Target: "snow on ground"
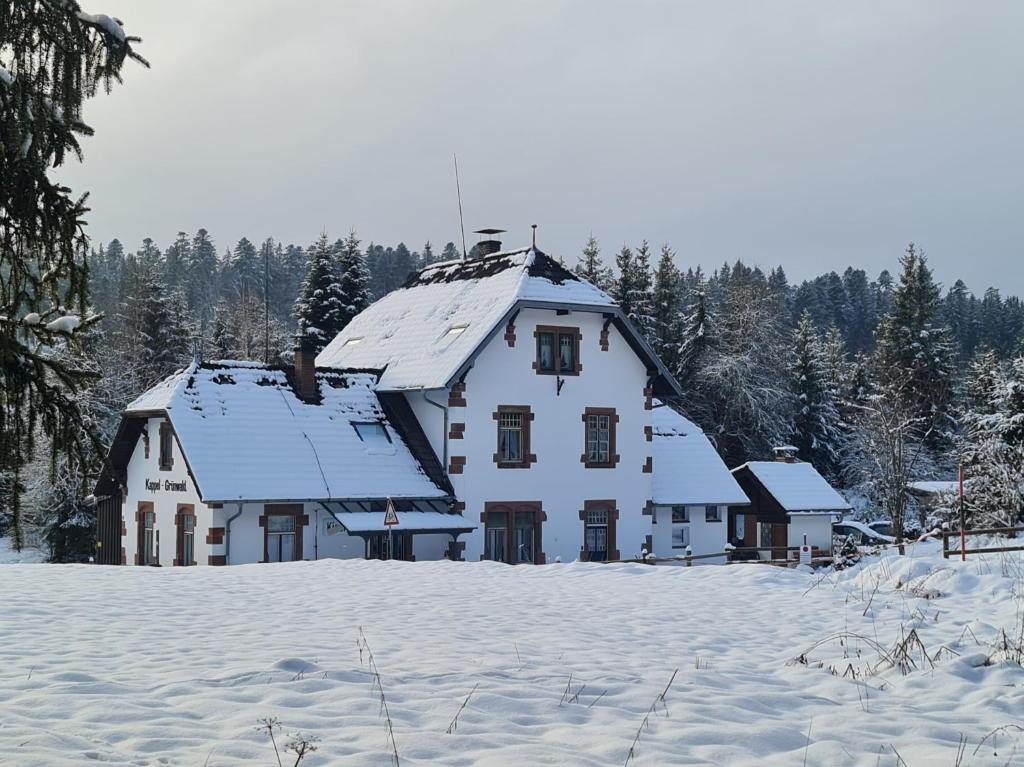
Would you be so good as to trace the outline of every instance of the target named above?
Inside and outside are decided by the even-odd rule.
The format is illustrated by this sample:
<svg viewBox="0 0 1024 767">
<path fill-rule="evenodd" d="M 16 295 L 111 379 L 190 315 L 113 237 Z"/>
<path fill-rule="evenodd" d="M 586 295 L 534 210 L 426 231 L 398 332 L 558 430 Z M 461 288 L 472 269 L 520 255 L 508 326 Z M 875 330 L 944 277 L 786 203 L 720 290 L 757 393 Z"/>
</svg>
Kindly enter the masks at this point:
<svg viewBox="0 0 1024 767">
<path fill-rule="evenodd" d="M 641 565 L 568 564 L 515 568 L 492 563 L 337 561 L 191 569 L 34 565 L 0 568 L 0 764 L 37 765 L 276 764 L 272 746 L 255 728 L 259 718 L 278 717 L 285 730 L 320 737 L 319 750 L 302 765 L 387 765 L 391 763 L 379 701 L 357 643 L 361 626 L 380 673 L 402 765 L 623 765 L 646 711 L 679 668 L 675 681 L 640 736 L 633 765 L 955 765 L 961 732 L 969 741 L 961 765 L 1024 764 L 1024 736 L 1011 728 L 977 746 L 990 731 L 1008 725 L 1024 725 L 1024 670 L 993 650 L 1002 630 L 1019 640 L 1024 559 L 995 555 L 944 562 L 935 543 L 922 543 L 843 573 L 822 575 L 751 564 L 724 567 L 664 568 Z M 918 636 L 931 661 L 910 641 L 906 659 L 893 650 L 901 638 Z M 445 733 L 457 711 L 475 688 L 452 734 Z"/>
<path fill-rule="evenodd" d="M 15 551 L 9 538 L 4 537 L 0 537 L 0 564 L 17 564 L 40 563 L 45 561 L 47 555 L 41 549 L 34 547 L 24 547 L 21 552 Z"/>
</svg>

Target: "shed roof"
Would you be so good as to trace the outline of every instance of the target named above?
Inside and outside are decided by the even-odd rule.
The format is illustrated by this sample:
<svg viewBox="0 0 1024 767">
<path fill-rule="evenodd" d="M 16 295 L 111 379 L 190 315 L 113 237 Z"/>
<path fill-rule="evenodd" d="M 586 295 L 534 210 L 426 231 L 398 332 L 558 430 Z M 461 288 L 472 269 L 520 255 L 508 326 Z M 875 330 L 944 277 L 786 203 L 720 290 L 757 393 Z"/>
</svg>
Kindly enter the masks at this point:
<svg viewBox="0 0 1024 767">
<path fill-rule="evenodd" d="M 382 369 L 379 390 L 434 389 L 446 387 L 507 314 L 524 302 L 551 303 L 618 312 L 612 297 L 563 267 L 558 262 L 532 247 L 464 261 L 450 261 L 432 265 L 411 276 L 403 287 L 388 294 L 359 314 L 318 356 L 317 365 Z"/>
<path fill-rule="evenodd" d="M 692 505 L 715 504 L 741 505 L 748 504 L 749 500 L 712 445 L 701 429 L 668 405 L 656 406 L 652 414 L 654 467 L 652 482 L 654 503 L 661 505 Z"/>
<path fill-rule="evenodd" d="M 380 406 L 374 390 L 377 372 L 317 368 L 316 374 L 322 400 L 314 405 L 296 397 L 286 370 L 250 362 L 222 361 L 190 366 L 161 382 L 131 403 L 125 412 L 128 418 L 166 412 L 204 502 L 222 502 L 244 500 L 306 500 L 356 498 L 442 498 L 448 494 L 430 480 Z M 376 443 L 356 431 L 355 424 L 381 424 L 388 437 Z"/>
<path fill-rule="evenodd" d="M 851 506 L 821 475 L 809 462 L 752 461 L 732 470 L 734 475 L 744 469 L 748 470 L 785 511 L 790 513 L 803 512 L 842 511 L 849 510 Z"/>
</svg>

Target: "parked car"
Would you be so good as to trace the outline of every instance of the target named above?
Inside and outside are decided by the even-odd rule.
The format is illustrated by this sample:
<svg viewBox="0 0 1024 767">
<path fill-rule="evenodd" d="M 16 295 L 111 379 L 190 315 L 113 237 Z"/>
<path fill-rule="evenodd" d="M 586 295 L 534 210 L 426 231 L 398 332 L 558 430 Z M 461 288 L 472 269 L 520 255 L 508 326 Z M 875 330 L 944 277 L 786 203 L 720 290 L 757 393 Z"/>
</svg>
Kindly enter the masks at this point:
<svg viewBox="0 0 1024 767">
<path fill-rule="evenodd" d="M 881 535 L 893 538 L 892 523 L 888 520 L 878 520 L 867 523 L 870 528 Z M 923 531 L 914 526 L 905 526 L 904 531 L 904 538 L 908 540 L 913 540 L 919 537 Z M 933 526 L 928 529 L 935 529 Z"/>
<path fill-rule="evenodd" d="M 844 520 L 833 524 L 833 546 L 840 546 L 849 538 L 856 546 L 878 546 L 893 543 L 895 538 L 881 533 L 864 523 L 853 520 Z"/>
</svg>

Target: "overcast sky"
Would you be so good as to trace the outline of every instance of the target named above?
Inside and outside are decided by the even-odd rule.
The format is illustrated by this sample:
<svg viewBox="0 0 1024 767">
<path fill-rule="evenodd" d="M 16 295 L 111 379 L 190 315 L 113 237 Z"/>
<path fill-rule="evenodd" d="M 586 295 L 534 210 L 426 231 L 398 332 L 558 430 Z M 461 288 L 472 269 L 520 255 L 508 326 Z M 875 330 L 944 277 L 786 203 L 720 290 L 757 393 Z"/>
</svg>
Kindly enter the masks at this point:
<svg viewBox="0 0 1024 767">
<path fill-rule="evenodd" d="M 945 284 L 960 276 L 979 294 L 989 284 L 1023 295 L 1024 74 L 1024 2 L 797 2 L 465 2 L 313 0 L 81 0 L 86 10 L 117 15 L 141 43 L 152 70 L 126 65 L 126 85 L 88 103 L 85 117 L 98 134 L 85 142 L 86 163 L 61 174 L 75 189 L 92 191 L 91 235 L 100 242 L 119 236 L 131 250 L 147 235 L 165 247 L 179 230 L 209 229 L 222 251 L 242 236 L 308 244 L 323 228 L 338 236 L 354 226 L 364 241 L 439 246 L 460 236 L 451 154 L 458 152 L 467 233 L 487 225 L 507 229 L 506 245 L 528 244 L 530 223 L 539 224 L 539 246 L 572 262 L 591 231 L 608 259 L 624 243 L 669 241 L 680 265 L 715 265 L 738 258 L 767 267 L 781 262 L 793 281 L 853 263 L 875 274 L 894 265 L 911 239 L 922 245 Z"/>
</svg>

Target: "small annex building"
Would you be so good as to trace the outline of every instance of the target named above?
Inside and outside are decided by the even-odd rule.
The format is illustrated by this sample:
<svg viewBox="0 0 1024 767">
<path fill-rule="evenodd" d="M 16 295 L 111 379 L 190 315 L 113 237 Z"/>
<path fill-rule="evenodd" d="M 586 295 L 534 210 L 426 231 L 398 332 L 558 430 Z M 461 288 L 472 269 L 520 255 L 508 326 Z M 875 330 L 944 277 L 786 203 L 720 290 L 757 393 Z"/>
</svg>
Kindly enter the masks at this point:
<svg viewBox="0 0 1024 767">
<path fill-rule="evenodd" d="M 146 392 L 127 407 L 110 453 L 110 469 L 98 483 L 98 562 L 160 565 L 227 564 L 339 557 L 383 556 L 387 544 L 384 517 L 387 498 L 393 498 L 404 532 L 397 538 L 397 559 L 440 558 L 460 535 L 477 527 L 452 511 L 451 495 L 439 463 L 430 460 L 422 433 L 399 432 L 373 390 L 380 374 L 375 371 L 312 368 L 312 353 L 298 351 L 294 369 L 237 361 L 194 363 Z M 415 421 L 404 420 L 407 429 L 415 429 Z"/>
<path fill-rule="evenodd" d="M 767 552 L 761 552 L 761 559 L 787 559 L 787 548 L 804 544 L 804 536 L 813 549 L 823 553 L 832 551 L 832 523 L 851 510 L 851 506 L 810 463 L 796 460 L 796 448 L 785 446 L 775 449 L 777 460 L 748 462 L 732 470 L 733 475 L 749 500 L 749 506 L 732 508 L 729 515 L 729 536 L 744 547 L 773 548 L 770 558 Z"/>
<path fill-rule="evenodd" d="M 695 556 L 723 552 L 728 542 L 728 513 L 730 508 L 744 507 L 749 504 L 748 498 L 707 437 L 699 427 L 670 406 L 656 400 L 652 415 L 654 461 L 657 469 L 653 477 L 653 552 L 660 556 L 683 556 L 689 553 Z M 711 563 L 725 562 L 723 557 L 706 560 Z"/>
</svg>

